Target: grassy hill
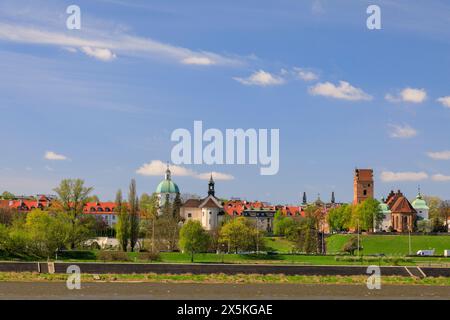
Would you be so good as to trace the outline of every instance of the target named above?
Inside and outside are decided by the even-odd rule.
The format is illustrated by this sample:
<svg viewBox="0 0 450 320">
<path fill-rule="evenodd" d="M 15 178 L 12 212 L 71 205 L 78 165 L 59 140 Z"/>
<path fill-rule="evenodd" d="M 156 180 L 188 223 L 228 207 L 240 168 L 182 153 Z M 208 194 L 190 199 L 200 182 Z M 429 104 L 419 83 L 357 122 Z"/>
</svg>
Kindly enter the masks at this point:
<svg viewBox="0 0 450 320">
<path fill-rule="evenodd" d="M 363 248 L 362 254 L 366 255 L 373 254 L 383 253 L 387 255 L 407 255 L 409 252 L 408 235 L 361 235 L 361 244 Z M 412 252 L 414 254 L 419 250 L 434 249 L 436 250 L 435 255 L 442 255 L 444 250 L 446 249 L 450 250 L 450 236 L 435 236 L 416 235 L 411 236 Z M 327 238 L 327 250 L 329 254 L 341 252 L 342 247 L 352 235 L 333 235 Z"/>
</svg>

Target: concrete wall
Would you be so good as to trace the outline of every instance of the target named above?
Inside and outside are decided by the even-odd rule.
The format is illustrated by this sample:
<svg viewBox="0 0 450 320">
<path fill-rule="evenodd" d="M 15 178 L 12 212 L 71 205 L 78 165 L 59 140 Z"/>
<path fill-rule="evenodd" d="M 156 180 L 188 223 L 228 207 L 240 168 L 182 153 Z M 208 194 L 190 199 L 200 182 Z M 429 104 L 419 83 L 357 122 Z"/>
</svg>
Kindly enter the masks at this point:
<svg viewBox="0 0 450 320">
<path fill-rule="evenodd" d="M 108 263 L 55 263 L 55 273 L 66 273 L 67 268 L 71 265 L 76 265 L 80 267 L 82 273 L 93 274 L 130 274 L 134 273 L 139 274 L 149 273 L 164 274 L 217 274 L 221 273 L 226 274 L 274 274 L 297 275 L 317 275 L 315 276 L 336 275 L 349 276 L 358 275 L 369 276 L 366 272 L 368 266 L 304 266 L 282 265 L 237 265 L 227 264 L 158 264 Z M 0 262 L 0 272 L 37 272 L 48 273 L 48 268 L 47 263 L 26 262 L 22 263 L 8 262 Z M 404 276 L 408 278 L 409 274 L 405 267 L 397 266 L 391 267 L 381 267 L 381 274 L 385 276 Z M 450 268 L 443 268 L 423 267 L 422 270 L 428 276 L 437 277 L 441 276 L 446 277 L 450 277 Z"/>
</svg>

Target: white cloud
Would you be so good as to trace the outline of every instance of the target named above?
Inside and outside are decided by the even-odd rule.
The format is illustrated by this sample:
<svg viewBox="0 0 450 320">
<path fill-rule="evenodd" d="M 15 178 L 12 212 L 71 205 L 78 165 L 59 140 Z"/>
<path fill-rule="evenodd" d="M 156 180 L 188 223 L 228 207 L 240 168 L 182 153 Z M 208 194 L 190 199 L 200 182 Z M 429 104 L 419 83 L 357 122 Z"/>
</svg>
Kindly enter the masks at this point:
<svg viewBox="0 0 450 320">
<path fill-rule="evenodd" d="M 149 176 L 164 176 L 167 168 L 167 164 L 162 161 L 158 160 L 152 160 L 151 162 L 143 165 L 135 172 L 140 175 Z M 190 169 L 180 166 L 174 165 L 170 165 L 170 169 L 173 176 L 185 176 L 192 177 L 197 179 L 206 180 L 210 178 L 211 173 L 198 173 Z M 217 172 L 212 172 L 214 180 L 233 180 L 234 178 L 233 176 L 228 174 Z"/>
<path fill-rule="evenodd" d="M 446 150 L 448 151 L 433 152 L 429 152 L 427 153 L 429 157 L 435 160 L 450 160 L 450 150 Z"/>
<path fill-rule="evenodd" d="M 294 68 L 294 72 L 297 78 L 298 78 L 304 81 L 314 81 L 318 79 L 319 77 L 316 73 L 300 68 Z"/>
<path fill-rule="evenodd" d="M 227 174 L 213 171 L 212 173 L 213 179 L 218 181 L 223 180 L 234 180 L 234 176 Z M 209 180 L 211 175 L 211 173 L 203 173 L 197 175 L 197 178 L 203 180 Z"/>
<path fill-rule="evenodd" d="M 346 100 L 352 101 L 365 100 L 372 100 L 372 96 L 366 93 L 361 89 L 353 86 L 349 83 L 345 81 L 340 81 L 338 86 L 337 86 L 330 82 L 320 83 L 316 85 L 309 88 L 309 93 L 313 95 L 317 95 Z"/>
<path fill-rule="evenodd" d="M 139 174 L 146 176 L 163 176 L 167 168 L 167 164 L 159 160 L 152 160 L 151 162 L 143 165 L 135 172 Z M 173 175 L 178 176 L 191 176 L 195 174 L 192 170 L 185 168 L 181 166 L 171 165 L 170 169 Z"/>
<path fill-rule="evenodd" d="M 417 135 L 417 131 L 415 129 L 408 125 L 397 125 L 391 124 L 390 127 L 391 127 L 390 136 L 393 138 L 400 138 L 402 139 L 415 137 Z"/>
<path fill-rule="evenodd" d="M 191 65 L 214 65 L 215 63 L 214 61 L 207 57 L 188 57 L 182 60 L 183 65 L 184 64 Z"/>
<path fill-rule="evenodd" d="M 87 55 L 95 58 L 102 61 L 110 61 L 115 60 L 116 56 L 111 50 L 103 48 L 96 48 L 85 46 L 84 45 L 81 49 L 82 53 L 83 52 Z"/>
<path fill-rule="evenodd" d="M 390 102 L 403 102 L 416 103 L 416 104 L 424 102 L 427 98 L 427 93 L 425 89 L 406 88 L 402 90 L 396 95 L 388 94 L 386 94 L 385 99 Z"/>
<path fill-rule="evenodd" d="M 436 174 L 432 176 L 432 180 L 438 182 L 445 182 L 450 181 L 450 176 L 448 176 L 440 174 Z"/>
<path fill-rule="evenodd" d="M 419 181 L 424 180 L 428 178 L 428 174 L 424 172 L 397 172 L 385 171 L 381 173 L 381 180 L 384 182 L 389 182 L 408 181 Z"/>
<path fill-rule="evenodd" d="M 244 78 L 234 77 L 233 79 L 245 85 L 264 86 L 269 86 L 280 85 L 285 83 L 285 80 L 281 77 L 262 70 L 258 70 L 260 71 L 255 72 L 249 76 L 250 77 Z"/>
<path fill-rule="evenodd" d="M 187 48 L 171 45 L 148 38 L 133 36 L 120 31 L 96 30 L 83 29 L 83 36 L 79 36 L 62 32 L 49 31 L 35 26 L 27 26 L 16 24 L 0 23 L 0 40 L 18 43 L 41 45 L 57 46 L 65 49 L 70 48 L 71 53 L 78 49 L 92 57 L 106 61 L 112 60 L 116 53 L 122 55 L 146 57 L 156 57 L 175 61 L 182 64 L 211 65 L 239 65 L 243 63 L 241 59 L 232 57 L 228 57 L 214 53 L 205 51 L 194 51 Z"/>
<path fill-rule="evenodd" d="M 450 108 L 450 96 L 444 96 L 446 97 L 441 97 L 436 100 L 441 103 L 444 106 L 448 108 Z"/>
<path fill-rule="evenodd" d="M 61 154 L 58 154 L 52 151 L 47 151 L 44 156 L 45 159 L 49 160 L 60 161 L 67 160 L 69 159 L 65 156 Z"/>
</svg>

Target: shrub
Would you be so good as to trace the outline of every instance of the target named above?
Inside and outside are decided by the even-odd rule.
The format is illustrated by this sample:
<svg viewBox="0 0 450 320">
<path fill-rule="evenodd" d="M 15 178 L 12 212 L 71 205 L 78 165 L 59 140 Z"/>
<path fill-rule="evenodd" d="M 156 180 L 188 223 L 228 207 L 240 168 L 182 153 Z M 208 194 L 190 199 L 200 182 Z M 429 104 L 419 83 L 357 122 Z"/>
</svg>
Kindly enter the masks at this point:
<svg viewBox="0 0 450 320">
<path fill-rule="evenodd" d="M 150 261 L 156 261 L 160 260 L 160 253 L 158 252 L 141 252 L 138 254 L 138 258 L 139 260 Z"/>
<path fill-rule="evenodd" d="M 97 256 L 97 259 L 105 262 L 108 261 L 130 261 L 130 259 L 127 253 L 126 252 L 118 251 L 100 251 Z"/>
</svg>

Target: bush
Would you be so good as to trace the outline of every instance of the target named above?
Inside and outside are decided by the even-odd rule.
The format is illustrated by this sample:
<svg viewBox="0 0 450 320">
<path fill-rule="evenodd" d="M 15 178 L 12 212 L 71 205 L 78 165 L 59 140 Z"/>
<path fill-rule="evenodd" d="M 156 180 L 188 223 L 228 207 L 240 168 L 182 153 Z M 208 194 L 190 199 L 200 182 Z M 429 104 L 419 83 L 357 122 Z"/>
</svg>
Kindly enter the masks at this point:
<svg viewBox="0 0 450 320">
<path fill-rule="evenodd" d="M 141 252 L 138 254 L 138 258 L 139 260 L 150 261 L 156 261 L 160 260 L 160 253 L 158 252 Z"/>
<path fill-rule="evenodd" d="M 411 258 L 400 256 L 383 257 L 363 256 L 336 256 L 334 261 L 351 262 L 368 262 L 370 263 L 382 261 L 383 262 L 389 264 L 397 265 L 402 262 L 404 263 L 407 262 L 411 262 L 412 260 Z"/>
<path fill-rule="evenodd" d="M 100 251 L 97 256 L 97 259 L 105 262 L 108 261 L 130 261 L 130 258 L 126 252 L 118 251 Z"/>
</svg>

